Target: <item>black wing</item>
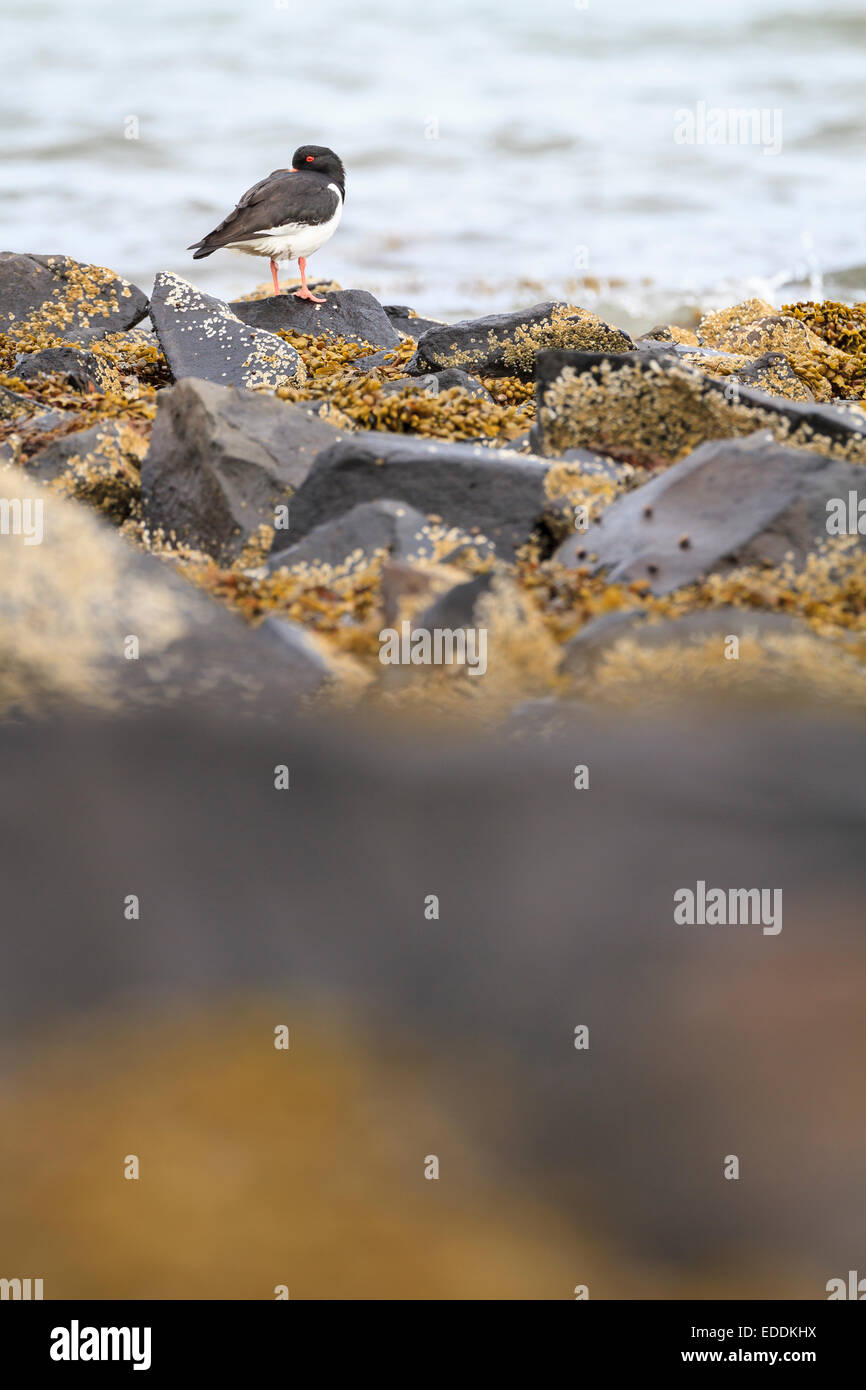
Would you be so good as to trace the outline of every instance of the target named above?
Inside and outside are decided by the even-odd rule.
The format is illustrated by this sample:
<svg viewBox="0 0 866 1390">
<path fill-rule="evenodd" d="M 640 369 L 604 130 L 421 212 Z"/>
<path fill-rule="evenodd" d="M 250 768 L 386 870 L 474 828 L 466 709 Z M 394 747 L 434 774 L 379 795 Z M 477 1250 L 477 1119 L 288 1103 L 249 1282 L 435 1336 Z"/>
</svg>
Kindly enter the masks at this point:
<svg viewBox="0 0 866 1390">
<path fill-rule="evenodd" d="M 188 248 L 196 251 L 194 259 L 203 257 L 215 250 L 239 241 L 252 240 L 270 227 L 288 225 L 315 225 L 328 220 L 336 210 L 339 195 L 329 188 L 327 176 L 311 171 L 283 170 L 274 171 L 245 192 L 231 213 L 209 234 Z"/>
</svg>

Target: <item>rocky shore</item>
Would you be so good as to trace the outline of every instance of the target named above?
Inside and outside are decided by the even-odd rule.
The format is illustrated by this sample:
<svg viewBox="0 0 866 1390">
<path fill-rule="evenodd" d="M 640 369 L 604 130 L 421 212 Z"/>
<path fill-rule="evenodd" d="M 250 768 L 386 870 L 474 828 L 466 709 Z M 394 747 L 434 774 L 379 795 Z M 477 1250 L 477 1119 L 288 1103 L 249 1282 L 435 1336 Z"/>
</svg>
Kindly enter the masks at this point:
<svg viewBox="0 0 866 1390">
<path fill-rule="evenodd" d="M 383 306 L 365 291 L 320 284 L 321 306 L 267 293 L 225 304 L 170 273 L 159 274 L 150 297 L 109 270 L 54 255 L 0 255 L 0 586 L 2 590 L 0 711 L 37 713 L 64 705 L 109 709 L 202 696 L 241 711 L 290 699 L 464 712 L 492 720 L 533 709 L 553 716 L 580 701 L 629 705 L 701 692 L 866 707 L 866 304 L 798 303 L 779 309 L 755 300 L 635 339 L 581 306 L 553 303 L 450 325 L 421 319 L 407 306 Z M 415 632 L 485 632 L 485 671 L 460 662 L 382 664 L 383 630 Z M 41 535 L 23 533 L 38 502 Z"/>
</svg>

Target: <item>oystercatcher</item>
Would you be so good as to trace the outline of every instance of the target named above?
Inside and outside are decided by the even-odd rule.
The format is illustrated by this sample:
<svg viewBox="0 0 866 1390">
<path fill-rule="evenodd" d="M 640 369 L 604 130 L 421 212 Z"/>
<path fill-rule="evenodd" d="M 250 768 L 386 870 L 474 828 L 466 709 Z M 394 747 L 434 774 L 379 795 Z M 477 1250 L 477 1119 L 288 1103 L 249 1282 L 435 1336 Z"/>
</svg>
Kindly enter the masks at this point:
<svg viewBox="0 0 866 1390">
<path fill-rule="evenodd" d="M 293 156 L 291 169 L 277 169 L 245 192 L 234 209 L 212 232 L 188 248 L 194 250 L 194 260 L 204 257 L 219 249 L 226 248 L 249 254 L 269 257 L 275 294 L 280 294 L 276 262 L 298 259 L 302 288 L 294 292 L 296 297 L 320 303 L 325 301 L 308 290 L 306 279 L 306 260 L 334 234 L 340 221 L 345 197 L 345 172 L 342 162 L 333 151 L 325 147 L 306 145 L 298 148 Z"/>
</svg>

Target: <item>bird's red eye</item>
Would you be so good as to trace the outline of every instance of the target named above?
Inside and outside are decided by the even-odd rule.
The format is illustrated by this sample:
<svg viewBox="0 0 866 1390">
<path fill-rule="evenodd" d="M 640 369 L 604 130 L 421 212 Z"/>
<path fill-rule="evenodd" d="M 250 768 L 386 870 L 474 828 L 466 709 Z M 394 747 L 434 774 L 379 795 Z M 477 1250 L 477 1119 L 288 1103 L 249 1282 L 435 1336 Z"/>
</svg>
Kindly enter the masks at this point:
<svg viewBox="0 0 866 1390">
<path fill-rule="evenodd" d="M 314 156 L 310 155 L 306 157 L 306 162 L 314 162 Z"/>
</svg>

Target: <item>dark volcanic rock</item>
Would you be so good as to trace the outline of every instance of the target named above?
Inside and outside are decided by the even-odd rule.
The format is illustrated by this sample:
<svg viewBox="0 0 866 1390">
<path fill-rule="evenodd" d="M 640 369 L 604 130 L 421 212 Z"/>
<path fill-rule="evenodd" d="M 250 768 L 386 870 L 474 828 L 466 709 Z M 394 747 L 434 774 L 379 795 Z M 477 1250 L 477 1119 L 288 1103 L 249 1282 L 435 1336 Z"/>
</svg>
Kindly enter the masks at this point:
<svg viewBox="0 0 866 1390">
<path fill-rule="evenodd" d="M 126 330 L 140 321 L 148 311 L 147 297 L 138 288 L 107 269 L 77 262 L 63 255 L 33 255 L 4 252 L 0 254 L 0 331 L 16 337 L 35 331 L 74 340 L 86 331 L 92 337 Z"/>
<path fill-rule="evenodd" d="M 317 453 L 342 437 L 339 432 L 300 405 L 289 404 L 273 397 L 189 379 L 161 393 L 149 451 L 141 470 L 145 515 L 150 526 L 175 532 L 179 538 L 221 559 L 235 556 L 261 524 L 274 525 L 274 510 L 303 482 Z M 290 542 L 293 533 L 282 532 Z"/>
<path fill-rule="evenodd" d="M 338 566 L 350 559 L 367 560 L 377 551 L 384 551 L 396 559 L 429 558 L 433 548 L 429 535 L 424 532 L 429 529 L 425 516 L 406 503 L 386 499 L 358 505 L 342 515 L 315 528 L 300 542 L 269 556 L 267 566 L 271 570 L 302 564 L 321 564 Z"/>
<path fill-rule="evenodd" d="M 408 306 L 386 305 L 384 311 L 395 329 L 401 334 L 416 340 L 428 330 L 445 326 L 439 321 L 413 316 L 413 312 Z"/>
<path fill-rule="evenodd" d="M 434 369 L 456 367 L 481 376 L 517 375 L 527 379 L 534 375 L 536 359 L 541 351 L 554 348 L 615 352 L 628 351 L 634 345 L 627 334 L 606 324 L 586 310 L 548 301 L 526 310 L 469 320 L 428 330 L 419 340 L 417 351 L 409 365 L 410 370 L 418 374 Z"/>
<path fill-rule="evenodd" d="M 100 420 L 95 424 L 53 440 L 29 456 L 26 470 L 40 481 L 92 505 L 119 523 L 126 519 L 140 491 L 140 466 L 147 447 L 145 437 L 127 424 L 112 420 Z"/>
<path fill-rule="evenodd" d="M 544 509 L 547 465 L 535 457 L 488 449 L 475 445 L 422 440 L 381 432 L 359 433 L 321 453 L 292 503 L 292 529 L 295 536 L 304 536 L 316 526 L 362 502 L 396 497 L 427 514 L 435 514 L 448 524 L 483 533 L 503 553 L 520 546 L 529 536 Z M 289 543 L 278 531 L 274 552 Z"/>
<path fill-rule="evenodd" d="M 327 292 L 324 303 L 319 304 L 299 299 L 289 293 L 262 299 L 231 302 L 230 308 L 244 323 L 273 332 L 279 329 L 310 336 L 324 335 L 383 348 L 392 348 L 399 345 L 400 339 L 383 308 L 370 293 L 359 290 Z"/>
<path fill-rule="evenodd" d="M 60 375 L 64 377 L 71 388 L 83 392 L 93 389 L 103 393 L 120 385 L 117 372 L 105 359 L 93 353 L 72 347 L 46 349 L 37 353 L 24 355 L 15 362 L 11 374 L 23 380 L 35 379 L 41 376 Z"/>
<path fill-rule="evenodd" d="M 394 363 L 393 349 L 383 349 L 374 353 L 356 358 L 351 363 L 352 370 L 365 374 L 372 372 L 384 365 Z"/>
<path fill-rule="evenodd" d="M 705 443 L 684 460 L 611 504 L 599 523 L 565 541 L 553 558 L 569 567 L 589 563 L 608 569 L 612 581 L 647 579 L 653 593 L 666 593 L 711 572 L 726 572 L 740 565 L 763 563 L 778 566 L 789 554 L 798 566 L 819 541 L 827 539 L 827 500 L 844 497 L 864 479 L 862 466 L 812 453 L 781 447 L 766 430 L 749 438 Z"/>
<path fill-rule="evenodd" d="M 286 342 L 270 333 L 242 322 L 227 304 L 196 289 L 180 277 L 169 272 L 160 272 L 156 277 L 151 304 L 151 317 L 169 368 L 176 380 L 190 376 L 222 385 L 272 388 L 305 379 L 305 369 L 298 353 Z"/>
<path fill-rule="evenodd" d="M 396 394 L 410 387 L 416 392 L 424 392 L 432 397 L 456 387 L 473 397 L 489 401 L 493 398 L 480 381 L 459 369 L 451 368 L 421 376 L 410 376 L 385 383 L 381 392 L 386 395 Z"/>
<path fill-rule="evenodd" d="M 544 352 L 538 357 L 537 421 L 532 434 L 533 446 L 539 453 L 558 454 L 574 445 L 626 453 L 636 461 L 676 460 L 701 441 L 747 435 L 769 428 L 779 443 L 866 463 L 866 415 L 842 406 L 793 401 L 766 394 L 749 386 L 709 377 L 666 350 L 657 354 L 643 350 L 623 353 Z"/>
<path fill-rule="evenodd" d="M 476 617 L 476 606 L 481 598 L 490 593 L 494 578 L 493 572 L 487 572 L 457 585 L 441 594 L 415 620 L 412 626 L 430 631 L 437 629 L 455 630 L 473 625 Z"/>
</svg>

